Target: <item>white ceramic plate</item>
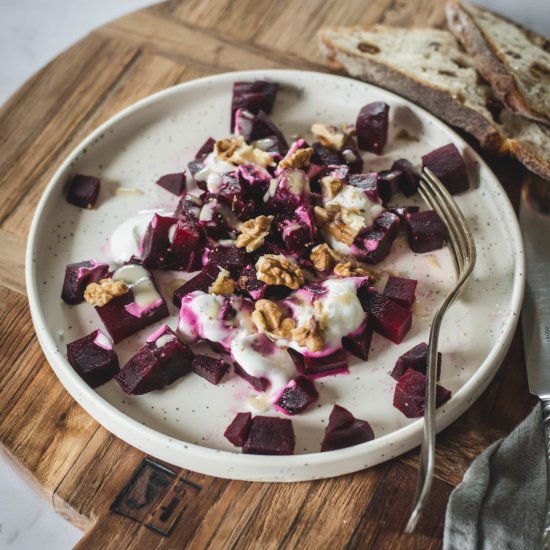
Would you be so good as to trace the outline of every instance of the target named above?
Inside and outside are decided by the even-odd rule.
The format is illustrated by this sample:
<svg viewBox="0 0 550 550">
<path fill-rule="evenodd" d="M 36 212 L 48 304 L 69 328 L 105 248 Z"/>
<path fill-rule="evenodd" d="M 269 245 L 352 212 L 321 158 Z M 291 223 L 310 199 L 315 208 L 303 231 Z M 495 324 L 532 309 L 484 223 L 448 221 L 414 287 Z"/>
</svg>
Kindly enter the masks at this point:
<svg viewBox="0 0 550 550">
<path fill-rule="evenodd" d="M 443 123 L 413 104 L 386 91 L 358 81 L 320 73 L 269 70 L 225 74 L 193 81 L 162 91 L 131 106 L 98 128 L 71 153 L 48 185 L 34 216 L 27 251 L 27 290 L 37 336 L 54 371 L 71 395 L 103 426 L 132 445 L 167 462 L 210 475 L 238 479 L 272 481 L 295 481 L 341 475 L 377 464 L 407 451 L 421 442 L 422 420 L 410 420 L 391 405 L 395 382 L 389 375 L 397 357 L 421 341 L 427 341 L 429 322 L 439 300 L 452 285 L 455 278 L 447 249 L 417 256 L 408 250 L 401 237 L 380 268 L 419 279 L 412 329 L 399 347 L 375 334 L 369 361 L 351 360 L 350 374 L 319 379 L 320 400 L 311 410 L 292 418 L 296 434 L 295 456 L 258 456 L 241 454 L 223 438 L 223 432 L 236 412 L 246 410 L 244 401 L 251 392 L 245 382 L 232 374 L 215 387 L 192 373 L 166 389 L 137 397 L 127 397 L 113 381 L 94 391 L 81 380 L 66 361 L 66 344 L 102 326 L 93 308 L 84 304 L 70 308 L 59 299 L 66 264 L 91 258 L 104 259 L 108 237 L 120 222 L 141 210 L 162 207 L 174 208 L 178 199 L 153 184 L 163 174 L 182 170 L 208 136 L 220 139 L 228 135 L 232 83 L 237 80 L 272 79 L 283 85 L 272 116 L 288 136 L 306 132 L 314 121 L 337 123 L 354 121 L 361 106 L 377 99 L 390 104 L 391 122 L 390 137 L 383 156 L 365 155 L 367 170 L 387 169 L 393 160 L 402 156 L 420 165 L 420 155 L 453 141 L 465 156 L 473 188 L 457 198 L 474 231 L 478 252 L 477 266 L 460 300 L 452 306 L 443 323 L 440 345 L 444 358 L 441 384 L 453 391 L 453 397 L 437 413 L 438 431 L 450 424 L 480 395 L 498 369 L 510 343 L 519 313 L 524 287 L 522 245 L 515 216 L 506 195 L 493 174 L 473 150 Z M 376 436 L 374 441 L 338 451 L 318 452 L 332 404 L 346 406 L 356 417 L 370 421 Z M 96 209 L 86 212 L 66 203 L 63 193 L 64 184 L 76 173 L 99 175 L 104 183 Z M 139 333 L 116 346 L 122 365 L 138 347 L 145 335 Z M 398 139 L 396 135 L 402 127 L 419 140 Z M 171 304 L 165 285 L 174 274 L 162 276 L 161 288 Z M 175 328 L 177 311 L 172 307 L 169 325 Z M 115 192 L 120 187 L 139 190 L 128 195 Z"/>
</svg>

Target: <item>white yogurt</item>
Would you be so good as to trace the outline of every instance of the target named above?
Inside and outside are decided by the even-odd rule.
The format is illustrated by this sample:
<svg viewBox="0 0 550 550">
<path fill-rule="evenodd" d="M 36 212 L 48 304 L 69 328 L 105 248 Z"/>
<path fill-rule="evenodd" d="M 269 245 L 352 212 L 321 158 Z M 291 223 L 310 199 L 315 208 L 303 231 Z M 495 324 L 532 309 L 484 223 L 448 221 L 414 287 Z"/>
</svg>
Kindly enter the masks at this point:
<svg viewBox="0 0 550 550">
<path fill-rule="evenodd" d="M 215 152 L 213 150 L 205 159 L 203 163 L 204 167 L 193 176 L 196 181 L 205 181 L 208 191 L 216 193 L 220 190 L 220 186 L 222 182 L 222 175 L 228 173 L 233 172 L 237 170 L 237 166 L 223 160 L 219 160 L 216 156 Z"/>
<path fill-rule="evenodd" d="M 131 291 L 135 301 L 124 308 L 132 315 L 139 317 L 158 304 L 162 301 L 162 297 L 158 292 L 155 287 L 148 271 L 139 265 L 128 264 L 118 269 L 113 273 L 112 280 L 122 280 L 127 284 Z"/>
</svg>

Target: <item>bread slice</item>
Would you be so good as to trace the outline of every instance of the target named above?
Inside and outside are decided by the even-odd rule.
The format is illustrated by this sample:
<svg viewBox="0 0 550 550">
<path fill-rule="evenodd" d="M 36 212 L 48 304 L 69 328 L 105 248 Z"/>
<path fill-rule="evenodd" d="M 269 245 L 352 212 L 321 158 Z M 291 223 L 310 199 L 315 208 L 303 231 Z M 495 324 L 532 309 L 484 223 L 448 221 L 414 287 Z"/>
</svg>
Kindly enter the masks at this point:
<svg viewBox="0 0 550 550">
<path fill-rule="evenodd" d="M 550 179 L 550 127 L 523 118 L 512 113 L 506 113 L 489 85 L 482 81 L 468 56 L 454 37 L 449 31 L 430 28 L 416 28 L 408 29 L 378 25 L 368 31 L 357 27 L 339 27 L 322 29 L 319 34 L 320 47 L 329 64 L 334 68 L 344 68 L 351 76 L 368 81 L 397 93 L 422 106 L 451 125 L 461 128 L 470 133 L 485 147 L 493 150 L 509 152 L 530 169 L 544 178 Z M 498 116 L 503 116 L 502 125 Z"/>
<path fill-rule="evenodd" d="M 495 93 L 508 109 L 529 118 L 550 124 L 550 54 L 543 47 L 545 39 L 491 12 L 458 0 L 449 0 L 446 7 L 447 22 L 449 27 L 471 56 L 473 64 L 484 78 L 490 83 Z"/>
</svg>

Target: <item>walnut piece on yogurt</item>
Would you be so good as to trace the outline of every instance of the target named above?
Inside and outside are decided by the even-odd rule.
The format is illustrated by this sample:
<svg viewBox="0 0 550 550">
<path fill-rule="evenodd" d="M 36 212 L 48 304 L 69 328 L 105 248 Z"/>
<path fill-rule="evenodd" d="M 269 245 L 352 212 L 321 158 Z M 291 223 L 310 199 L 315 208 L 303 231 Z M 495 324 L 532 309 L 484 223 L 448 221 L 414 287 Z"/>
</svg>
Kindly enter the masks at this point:
<svg viewBox="0 0 550 550">
<path fill-rule="evenodd" d="M 334 263 L 342 260 L 342 254 L 334 250 L 328 244 L 324 243 L 314 247 L 311 251 L 310 258 L 316 271 L 322 272 L 326 272 L 330 271 Z"/>
<path fill-rule="evenodd" d="M 274 164 L 272 156 L 268 153 L 260 149 L 247 144 L 242 135 L 232 139 L 230 138 L 217 141 L 214 146 L 214 152 L 216 157 L 221 160 L 229 162 L 236 165 L 253 163 L 266 167 Z"/>
<path fill-rule="evenodd" d="M 240 248 L 245 247 L 246 252 L 252 252 L 261 247 L 264 243 L 266 238 L 269 233 L 271 224 L 274 218 L 273 214 L 269 216 L 261 215 L 243 223 L 240 228 L 241 234 L 237 237 L 236 246 Z"/>
<path fill-rule="evenodd" d="M 282 169 L 287 168 L 302 168 L 306 167 L 309 163 L 312 156 L 314 152 L 313 148 L 302 148 L 297 150 L 289 156 L 284 158 L 279 162 L 278 167 Z"/>
<path fill-rule="evenodd" d="M 260 299 L 255 304 L 255 309 L 251 317 L 258 331 L 265 333 L 273 339 L 283 338 L 290 339 L 292 331 L 295 327 L 294 321 L 291 317 L 283 318 L 283 313 L 278 304 L 270 300 L 264 299 Z"/>
<path fill-rule="evenodd" d="M 363 217 L 354 212 L 336 204 L 332 204 L 325 207 L 315 206 L 314 211 L 315 217 L 321 228 L 332 236 L 337 240 L 349 246 L 353 244 L 354 239 L 365 224 Z"/>
<path fill-rule="evenodd" d="M 334 268 L 334 273 L 341 277 L 363 277 L 372 276 L 372 273 L 370 271 L 354 262 L 350 261 L 344 261 L 336 264 Z"/>
<path fill-rule="evenodd" d="M 105 305 L 114 298 L 125 294 L 130 290 L 123 280 L 114 280 L 110 278 L 100 280 L 98 283 L 91 283 L 87 285 L 84 294 L 84 298 L 87 303 L 91 305 L 101 307 Z"/>
<path fill-rule="evenodd" d="M 295 290 L 304 284 L 304 276 L 299 265 L 294 261 L 282 255 L 271 254 L 267 254 L 260 257 L 255 265 L 257 278 L 269 285 L 282 285 Z"/>
<path fill-rule="evenodd" d="M 236 287 L 236 283 L 230 276 L 230 272 L 221 267 L 217 277 L 209 288 L 209 293 L 219 295 L 226 296 L 230 296 L 234 294 Z"/>
</svg>

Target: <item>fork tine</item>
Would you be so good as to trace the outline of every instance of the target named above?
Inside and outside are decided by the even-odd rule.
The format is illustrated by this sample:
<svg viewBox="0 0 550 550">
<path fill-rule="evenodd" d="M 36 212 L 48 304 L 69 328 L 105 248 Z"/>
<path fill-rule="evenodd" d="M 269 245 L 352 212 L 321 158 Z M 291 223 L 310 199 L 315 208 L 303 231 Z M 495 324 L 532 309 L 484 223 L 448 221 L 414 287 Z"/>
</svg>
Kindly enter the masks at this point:
<svg viewBox="0 0 550 550">
<path fill-rule="evenodd" d="M 439 333 L 443 315 L 457 296 L 473 269 L 476 257 L 475 243 L 467 222 L 463 214 L 454 200 L 442 184 L 429 170 L 424 168 L 420 188 L 421 196 L 440 216 L 446 227 L 451 250 L 457 271 L 458 280 L 454 288 L 445 298 L 440 305 L 434 316 L 430 332 L 425 396 L 423 440 L 421 449 L 420 466 L 412 513 L 405 529 L 408 534 L 413 532 L 425 506 L 432 484 L 435 455 L 435 412 L 436 390 L 436 370 Z"/>
</svg>

